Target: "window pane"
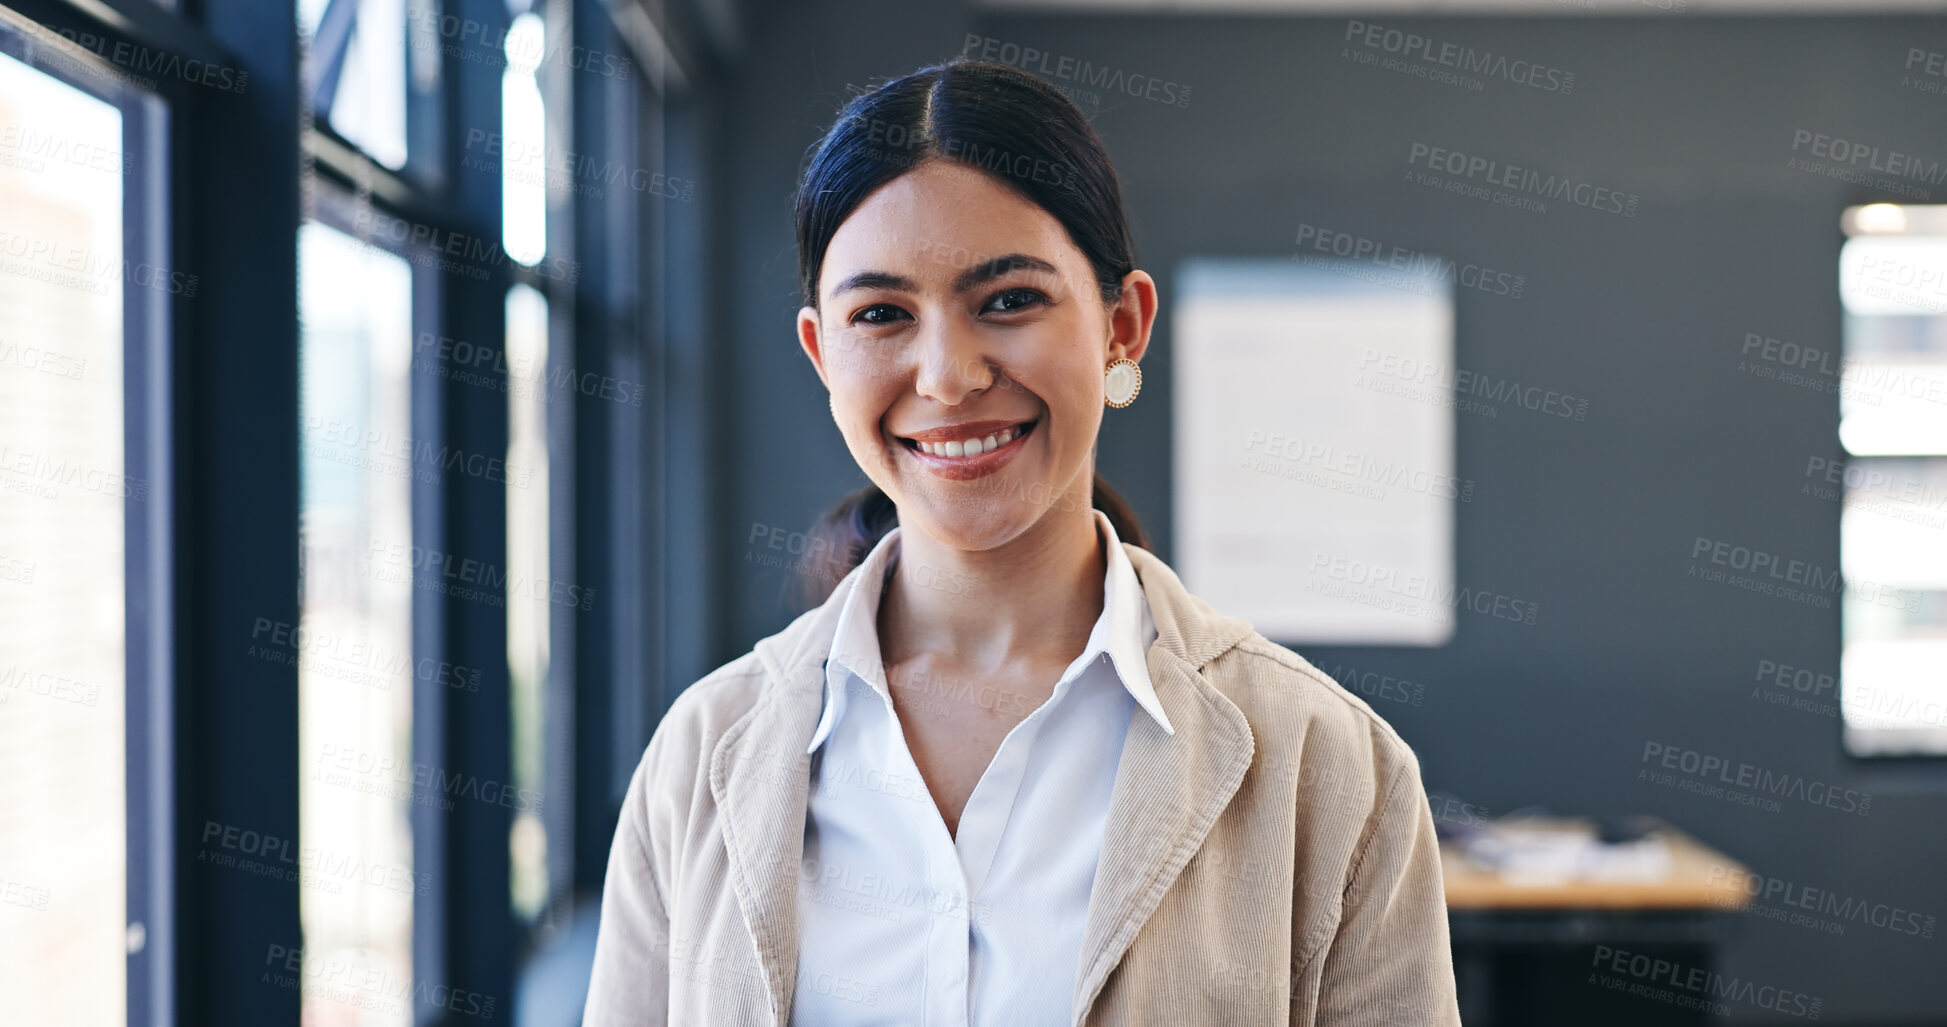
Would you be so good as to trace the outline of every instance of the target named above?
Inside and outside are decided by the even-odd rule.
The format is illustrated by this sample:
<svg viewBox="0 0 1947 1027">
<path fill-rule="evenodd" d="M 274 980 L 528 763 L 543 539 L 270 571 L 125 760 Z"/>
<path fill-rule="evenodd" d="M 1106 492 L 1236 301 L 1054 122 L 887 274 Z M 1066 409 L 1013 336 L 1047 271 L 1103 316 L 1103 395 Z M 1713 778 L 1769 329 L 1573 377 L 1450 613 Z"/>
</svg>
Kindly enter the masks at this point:
<svg viewBox="0 0 1947 1027">
<path fill-rule="evenodd" d="M 301 376 L 301 618 L 292 644 L 299 662 L 301 779 L 300 820 L 302 862 L 301 911 L 305 942 L 302 1006 L 307 1026 L 405 1024 L 411 1022 L 411 939 L 413 894 L 426 880 L 413 869 L 409 815 L 418 774 L 410 746 L 412 688 L 416 677 L 411 642 L 414 551 L 411 545 L 410 488 L 416 469 L 410 435 L 411 274 L 408 262 L 312 222 L 300 232 Z"/>
<path fill-rule="evenodd" d="M 124 677 L 124 504 L 146 499 L 146 484 L 124 478 L 122 364 L 122 123 L 117 109 L 0 54 L 0 781 L 0 1006 L 8 1023 L 112 1024 L 124 1021 L 126 999 Z"/>
<path fill-rule="evenodd" d="M 529 266 L 539 262 L 546 253 L 547 178 L 553 165 L 546 158 L 546 114 L 536 75 L 545 47 L 543 22 L 537 15 L 528 12 L 513 20 L 504 45 L 509 65 L 503 76 L 503 138 L 500 158 L 503 184 L 503 247 L 509 256 Z"/>
<path fill-rule="evenodd" d="M 406 0 L 358 0 L 355 26 L 331 102 L 329 122 L 335 130 L 377 160 L 397 170 L 406 161 Z M 319 44 L 318 31 L 329 0 L 299 0 L 299 19 L 309 37 Z M 326 55 L 315 50 L 307 56 L 310 61 L 322 61 Z"/>
<path fill-rule="evenodd" d="M 507 500 L 509 583 L 550 581 L 547 431 L 547 392 L 548 308 L 545 296 L 527 285 L 517 285 L 508 292 L 506 307 L 510 429 Z M 508 655 L 512 693 L 513 763 L 516 787 L 526 793 L 544 795 L 546 738 L 545 687 L 549 663 L 550 595 L 531 588 L 508 589 Z M 526 920 L 537 919 L 550 898 L 547 837 L 544 823 L 536 809 L 517 812 L 511 840 L 513 906 Z"/>
<path fill-rule="evenodd" d="M 1845 243 L 1841 258 L 1841 296 L 1845 313 L 1840 439 L 1844 449 L 1841 554 L 1846 587 L 1842 618 L 1842 706 L 1848 748 L 1857 753 L 1947 753 L 1947 238 L 1937 234 L 1947 208 L 1876 205 L 1849 213 L 1847 223 L 1859 235 Z"/>
</svg>

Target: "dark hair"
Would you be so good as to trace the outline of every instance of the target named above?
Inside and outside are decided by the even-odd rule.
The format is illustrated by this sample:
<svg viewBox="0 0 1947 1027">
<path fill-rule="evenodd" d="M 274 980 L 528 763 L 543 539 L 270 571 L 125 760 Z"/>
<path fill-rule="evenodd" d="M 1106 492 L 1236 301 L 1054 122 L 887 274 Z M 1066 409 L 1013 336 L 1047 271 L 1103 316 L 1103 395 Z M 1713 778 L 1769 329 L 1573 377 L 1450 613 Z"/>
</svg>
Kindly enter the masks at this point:
<svg viewBox="0 0 1947 1027">
<path fill-rule="evenodd" d="M 1079 108 L 1048 82 L 1006 64 L 958 57 L 893 79 L 852 98 L 813 149 L 798 187 L 795 206 L 800 285 L 807 305 L 818 306 L 818 280 L 829 242 L 846 219 L 877 188 L 928 161 L 952 161 L 984 172 L 1054 216 L 1089 261 L 1105 304 L 1120 299 L 1122 277 L 1135 268 L 1134 251 L 1118 180 L 1100 140 Z M 802 576 L 804 605 L 817 606 L 897 522 L 895 506 L 875 484 L 846 496 L 811 529 L 807 550 L 812 564 Z M 1097 473 L 1092 484 L 1092 505 L 1105 513 L 1121 539 L 1147 549 L 1150 544 L 1131 508 Z"/>
</svg>

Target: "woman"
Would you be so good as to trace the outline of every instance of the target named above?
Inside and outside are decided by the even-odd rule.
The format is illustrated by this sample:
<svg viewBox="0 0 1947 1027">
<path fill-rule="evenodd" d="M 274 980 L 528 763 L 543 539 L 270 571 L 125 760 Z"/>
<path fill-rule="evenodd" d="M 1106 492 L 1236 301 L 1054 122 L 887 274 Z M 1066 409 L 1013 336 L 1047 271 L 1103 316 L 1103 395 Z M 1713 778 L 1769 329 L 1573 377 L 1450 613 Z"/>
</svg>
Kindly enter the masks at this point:
<svg viewBox="0 0 1947 1027">
<path fill-rule="evenodd" d="M 850 452 L 873 484 L 826 517 L 816 546 L 833 564 L 822 603 L 680 695 L 654 734 L 628 791 L 609 862 L 587 1024 L 1458 1024 L 1434 828 L 1412 751 L 1363 703 L 1298 656 L 1190 595 L 1092 468 L 1104 408 L 1133 401 L 1158 304 L 1153 279 L 1135 266 L 1116 176 L 1086 118 L 1052 86 L 1007 66 L 961 59 L 919 70 L 853 99 L 814 152 L 801 182 L 796 215 L 804 306 L 796 327 Z"/>
</svg>

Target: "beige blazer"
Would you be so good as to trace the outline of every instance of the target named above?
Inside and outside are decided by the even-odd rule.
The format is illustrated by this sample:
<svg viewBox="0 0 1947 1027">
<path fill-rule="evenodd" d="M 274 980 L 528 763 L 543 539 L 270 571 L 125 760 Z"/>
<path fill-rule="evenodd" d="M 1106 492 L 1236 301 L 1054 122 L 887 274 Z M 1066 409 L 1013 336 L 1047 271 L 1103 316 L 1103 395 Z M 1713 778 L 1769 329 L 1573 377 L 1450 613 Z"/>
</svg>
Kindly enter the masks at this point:
<svg viewBox="0 0 1947 1027">
<path fill-rule="evenodd" d="M 1156 693 L 1177 733 L 1167 735 L 1149 715 L 1132 716 L 1118 770 L 1075 981 L 1073 1024 L 1305 1024 L 1326 1027 L 1422 1027 L 1459 1024 L 1435 831 L 1413 752 L 1369 706 L 1300 657 L 1193 596 L 1160 558 L 1125 541 L 1160 633 L 1146 654 Z M 859 579 L 855 569 L 827 601 L 680 694 L 656 730 L 628 789 L 610 856 L 585 1021 L 589 1026 L 787 1024 L 795 988 L 825 984 L 797 980 L 796 903 L 811 758 L 805 751 L 822 707 L 823 668 L 844 599 Z"/>
</svg>

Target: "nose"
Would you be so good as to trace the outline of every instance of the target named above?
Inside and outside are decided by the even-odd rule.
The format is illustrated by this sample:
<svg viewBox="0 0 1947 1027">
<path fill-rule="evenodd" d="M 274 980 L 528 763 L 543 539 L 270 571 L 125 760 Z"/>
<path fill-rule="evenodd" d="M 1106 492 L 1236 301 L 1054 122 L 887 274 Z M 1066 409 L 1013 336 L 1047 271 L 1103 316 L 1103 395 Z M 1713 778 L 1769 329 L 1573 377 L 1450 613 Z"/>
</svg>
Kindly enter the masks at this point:
<svg viewBox="0 0 1947 1027">
<path fill-rule="evenodd" d="M 969 395 L 991 387 L 998 378 L 998 371 L 985 351 L 986 341 L 977 329 L 949 317 L 935 320 L 929 328 L 923 329 L 914 347 L 918 363 L 914 388 L 922 396 L 948 406 L 959 405 Z"/>
</svg>

